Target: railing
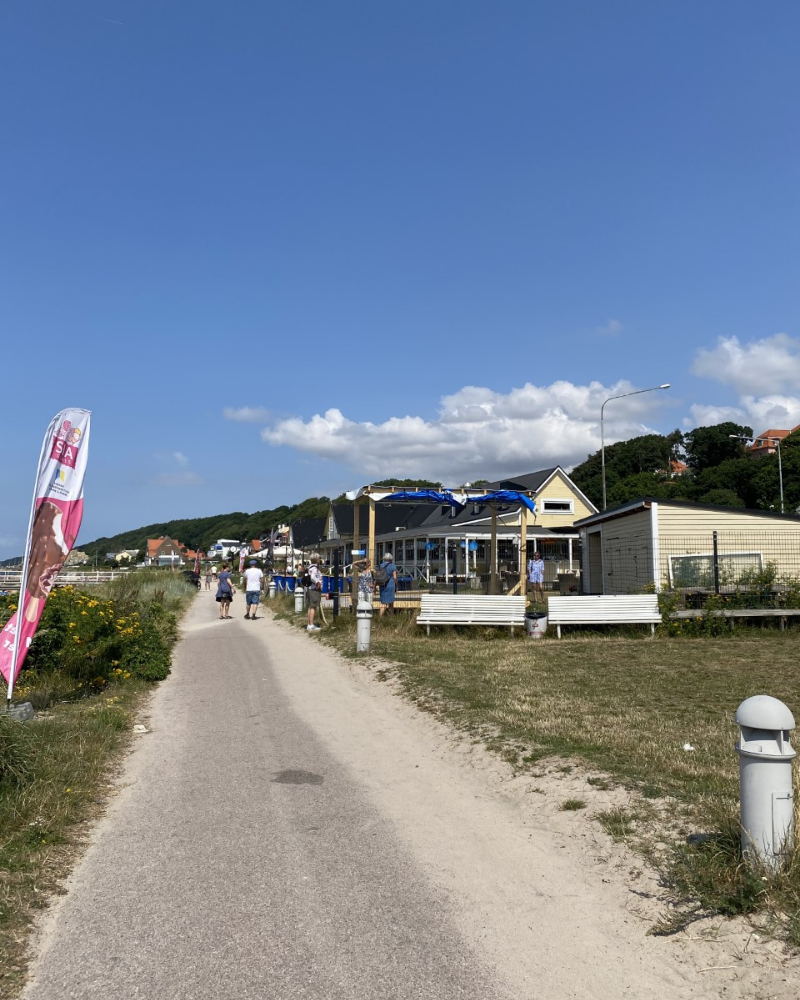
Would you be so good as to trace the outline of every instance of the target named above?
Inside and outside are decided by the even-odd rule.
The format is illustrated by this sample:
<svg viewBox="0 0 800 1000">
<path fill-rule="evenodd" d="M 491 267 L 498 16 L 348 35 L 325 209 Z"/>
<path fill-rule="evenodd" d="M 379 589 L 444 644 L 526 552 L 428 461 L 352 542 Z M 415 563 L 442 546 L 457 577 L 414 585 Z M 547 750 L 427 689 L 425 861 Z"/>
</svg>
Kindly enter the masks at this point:
<svg viewBox="0 0 800 1000">
<path fill-rule="evenodd" d="M 55 586 L 77 586 L 94 585 L 109 582 L 123 575 L 120 571 L 107 570 L 99 570 L 88 572 L 62 572 L 56 577 Z M 14 571 L 0 570 L 0 589 L 7 590 L 19 590 L 21 583 L 21 571 Z"/>
</svg>

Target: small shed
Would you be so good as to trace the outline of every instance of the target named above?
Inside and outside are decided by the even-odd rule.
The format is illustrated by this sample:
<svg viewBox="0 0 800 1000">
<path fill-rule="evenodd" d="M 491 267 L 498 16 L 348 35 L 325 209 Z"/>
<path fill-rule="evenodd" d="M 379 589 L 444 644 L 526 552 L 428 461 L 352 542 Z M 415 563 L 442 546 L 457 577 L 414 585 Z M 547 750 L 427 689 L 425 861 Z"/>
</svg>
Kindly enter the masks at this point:
<svg viewBox="0 0 800 1000">
<path fill-rule="evenodd" d="M 649 589 L 730 592 L 738 588 L 764 586 L 770 582 L 785 583 L 800 579 L 800 517 L 763 510 L 742 509 L 644 497 L 584 518 L 575 524 L 582 541 L 582 590 L 589 594 L 637 594 Z"/>
</svg>

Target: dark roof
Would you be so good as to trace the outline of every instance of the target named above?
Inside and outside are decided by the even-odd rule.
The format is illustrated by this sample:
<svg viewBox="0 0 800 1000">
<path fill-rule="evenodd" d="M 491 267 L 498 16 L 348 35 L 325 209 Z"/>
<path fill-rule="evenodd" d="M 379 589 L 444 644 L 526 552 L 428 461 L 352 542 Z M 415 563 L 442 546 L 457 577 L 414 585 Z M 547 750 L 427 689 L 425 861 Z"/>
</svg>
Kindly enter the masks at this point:
<svg viewBox="0 0 800 1000">
<path fill-rule="evenodd" d="M 291 525 L 292 538 L 295 547 L 304 548 L 316 544 L 324 538 L 326 533 L 326 517 L 318 518 L 304 518 L 299 520 Z"/>
<path fill-rule="evenodd" d="M 627 515 L 648 507 L 654 503 L 665 504 L 699 510 L 717 512 L 730 514 L 737 513 L 760 517 L 794 521 L 800 525 L 800 516 L 761 509 L 743 508 L 718 505 L 706 504 L 678 499 L 650 496 L 643 496 L 589 516 L 575 522 L 574 527 L 576 528 L 607 519 L 611 519 Z"/>
<path fill-rule="evenodd" d="M 375 504 L 375 526 L 376 534 L 382 534 L 400 528 L 417 526 L 422 523 L 421 515 L 430 513 L 430 504 L 416 504 L 380 502 Z M 339 534 L 345 536 L 352 535 L 354 530 L 353 503 L 331 504 L 336 528 Z M 368 516 L 366 507 L 361 507 L 359 519 L 359 535 L 366 535 L 368 530 Z"/>
<path fill-rule="evenodd" d="M 404 530 L 425 526 L 426 530 L 436 527 L 463 525 L 478 520 L 484 520 L 491 515 L 491 506 L 481 504 L 477 514 L 472 513 L 473 506 L 469 501 L 463 510 L 451 517 L 451 507 L 429 501 L 421 502 L 409 501 L 394 503 L 387 499 L 376 502 L 376 535 L 386 534 L 398 529 Z M 537 492 L 561 467 L 556 466 L 550 468 L 490 483 L 486 487 L 486 491 L 507 490 Z M 353 508 L 351 503 L 332 504 L 337 531 L 344 536 L 353 534 Z M 366 515 L 362 513 L 359 523 L 359 534 L 366 534 L 367 528 Z M 508 503 L 509 511 L 516 511 L 521 506 L 517 503 Z"/>
<path fill-rule="evenodd" d="M 490 484 L 487 488 L 487 492 L 490 490 L 499 490 L 536 491 L 561 467 L 557 466 L 551 468 L 517 476 Z"/>
</svg>

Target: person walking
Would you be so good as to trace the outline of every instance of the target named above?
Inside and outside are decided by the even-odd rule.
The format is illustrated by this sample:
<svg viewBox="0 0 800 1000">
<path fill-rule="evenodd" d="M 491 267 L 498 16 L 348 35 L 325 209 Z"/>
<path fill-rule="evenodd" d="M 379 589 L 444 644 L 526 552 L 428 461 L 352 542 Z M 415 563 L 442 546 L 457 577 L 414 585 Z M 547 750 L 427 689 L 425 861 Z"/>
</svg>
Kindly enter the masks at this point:
<svg viewBox="0 0 800 1000">
<path fill-rule="evenodd" d="M 320 631 L 320 626 L 315 623 L 316 610 L 321 607 L 322 585 L 322 573 L 319 567 L 319 557 L 314 557 L 311 562 L 303 578 L 308 602 L 308 620 L 307 631 L 312 632 Z"/>
<path fill-rule="evenodd" d="M 544 578 L 545 564 L 540 554 L 537 550 L 532 558 L 528 563 L 528 581 L 533 586 L 534 601 L 536 601 L 538 592 L 538 603 L 544 603 Z"/>
<path fill-rule="evenodd" d="M 235 589 L 228 564 L 224 563 L 221 571 L 218 576 L 218 586 L 216 598 L 220 605 L 220 619 L 229 619 L 231 602 L 235 593 Z"/>
<path fill-rule="evenodd" d="M 262 571 L 258 566 L 256 560 L 250 560 L 249 565 L 243 574 L 245 586 L 246 605 L 245 618 L 255 620 L 261 593 L 263 586 L 264 575 Z"/>
<path fill-rule="evenodd" d="M 375 576 L 375 581 L 379 587 L 380 610 L 379 614 L 380 618 L 386 613 L 387 609 L 393 609 L 396 594 L 397 574 L 397 568 L 393 561 L 392 552 L 386 552 L 383 557 L 382 563 Z"/>
<path fill-rule="evenodd" d="M 212 575 L 211 569 L 207 568 L 205 575 L 205 590 L 210 591 L 211 587 Z"/>
</svg>

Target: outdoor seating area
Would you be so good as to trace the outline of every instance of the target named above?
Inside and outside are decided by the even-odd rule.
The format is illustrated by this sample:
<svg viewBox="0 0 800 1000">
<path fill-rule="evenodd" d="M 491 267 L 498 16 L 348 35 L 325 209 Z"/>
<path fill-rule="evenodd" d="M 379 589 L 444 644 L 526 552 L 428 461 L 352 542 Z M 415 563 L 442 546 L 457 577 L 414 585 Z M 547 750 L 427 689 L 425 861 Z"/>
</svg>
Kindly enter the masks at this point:
<svg viewBox="0 0 800 1000">
<path fill-rule="evenodd" d="M 656 594 L 643 595 L 612 595 L 560 596 L 548 598 L 548 624 L 556 626 L 558 639 L 562 636 L 562 626 L 581 625 L 644 624 L 650 626 L 651 635 L 655 633 L 655 625 L 661 623 L 662 617 Z"/>
<path fill-rule="evenodd" d="M 417 625 L 426 625 L 426 633 L 430 635 L 430 625 L 485 625 L 508 626 L 513 634 L 515 626 L 523 627 L 525 623 L 526 597 L 499 595 L 441 594 L 422 594 Z"/>
</svg>

